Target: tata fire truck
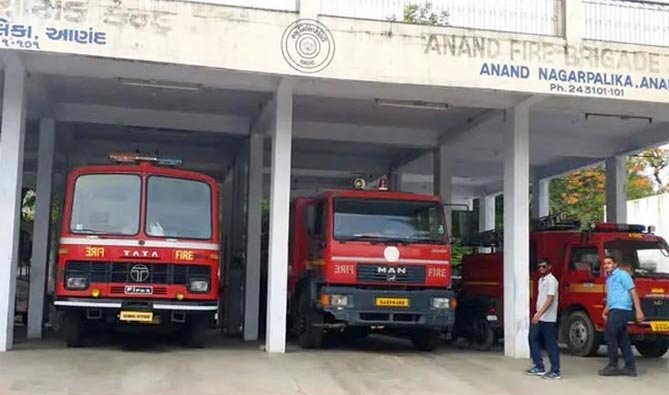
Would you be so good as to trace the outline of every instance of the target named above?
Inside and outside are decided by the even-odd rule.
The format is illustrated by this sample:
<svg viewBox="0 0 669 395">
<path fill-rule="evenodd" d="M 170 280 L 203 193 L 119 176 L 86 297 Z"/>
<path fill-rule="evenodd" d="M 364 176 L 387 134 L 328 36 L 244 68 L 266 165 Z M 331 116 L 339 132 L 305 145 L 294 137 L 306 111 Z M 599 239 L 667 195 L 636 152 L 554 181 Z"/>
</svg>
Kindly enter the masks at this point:
<svg viewBox="0 0 669 395">
<path fill-rule="evenodd" d="M 116 154 L 109 157 L 118 164 L 81 167 L 71 172 L 68 177 L 63 220 L 59 243 L 54 305 L 63 313 L 63 328 L 68 346 L 80 346 L 84 337 L 96 329 L 119 326 L 146 329 L 153 327 L 183 331 L 183 339 L 192 347 L 203 347 L 208 326 L 217 310 L 219 265 L 218 193 L 215 180 L 203 174 L 175 169 L 181 161 L 133 154 Z"/>
<path fill-rule="evenodd" d="M 663 238 L 653 234 L 652 226 L 647 232 L 645 226 L 613 223 L 600 223 L 583 232 L 578 222 L 565 222 L 555 218 L 544 218 L 530 234 L 530 300 L 531 316 L 535 313 L 538 274 L 536 268 L 537 258 L 548 258 L 552 265 L 552 272 L 559 282 L 559 314 L 560 342 L 566 344 L 571 354 L 579 356 L 590 356 L 595 354 L 604 340 L 605 323 L 602 317 L 606 295 L 606 274 L 602 263 L 606 256 L 613 256 L 621 269 L 632 273 L 645 318 L 644 322 L 628 322 L 628 329 L 632 341 L 639 353 L 646 357 L 662 357 L 669 348 L 669 248 Z M 462 280 L 455 332 L 470 339 L 483 350 L 491 347 L 495 340 L 503 337 L 503 254 L 500 250 L 489 253 L 477 253 L 463 257 Z M 502 245 L 502 233 L 493 231 L 482 233 L 473 238 L 478 246 L 493 247 Z"/>
<path fill-rule="evenodd" d="M 347 336 L 364 337 L 372 330 L 410 337 L 416 349 L 430 351 L 438 346 L 441 332 L 452 327 L 454 319 L 455 298 L 450 286 L 450 249 L 446 232 L 443 208 L 440 199 L 436 196 L 389 192 L 385 183 L 381 181 L 379 190 L 363 190 L 364 182 L 356 179 L 357 190 L 329 192 L 314 198 L 297 198 L 292 202 L 291 213 L 289 289 L 290 323 L 303 348 L 317 348 L 323 346 L 326 336 L 341 334 Z"/>
</svg>

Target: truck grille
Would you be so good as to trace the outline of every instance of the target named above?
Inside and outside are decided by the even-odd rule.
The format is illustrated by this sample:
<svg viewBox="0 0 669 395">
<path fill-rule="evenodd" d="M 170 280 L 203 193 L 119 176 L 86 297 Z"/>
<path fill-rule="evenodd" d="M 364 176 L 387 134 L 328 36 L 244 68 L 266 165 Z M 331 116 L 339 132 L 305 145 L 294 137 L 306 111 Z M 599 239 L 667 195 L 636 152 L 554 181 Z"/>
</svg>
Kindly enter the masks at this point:
<svg viewBox="0 0 669 395">
<path fill-rule="evenodd" d="M 424 283 L 425 279 L 425 267 L 421 266 L 411 266 L 372 264 L 359 264 L 357 267 L 357 281 L 362 282 L 389 283 Z"/>
<path fill-rule="evenodd" d="M 645 298 L 641 300 L 641 306 L 645 316 L 646 320 L 663 319 L 664 320 L 669 319 L 669 299 L 663 299 Z"/>
<path fill-rule="evenodd" d="M 209 266 L 197 265 L 175 264 L 163 264 L 136 262 L 128 263 L 92 262 L 72 261 L 66 263 L 65 270 L 64 282 L 68 276 L 78 276 L 87 278 L 90 283 L 125 283 L 148 284 L 186 285 L 190 279 L 211 279 L 211 270 Z M 146 274 L 140 278 L 134 277 L 130 274 L 134 267 L 137 268 L 141 266 L 142 271 L 146 270 Z"/>
</svg>

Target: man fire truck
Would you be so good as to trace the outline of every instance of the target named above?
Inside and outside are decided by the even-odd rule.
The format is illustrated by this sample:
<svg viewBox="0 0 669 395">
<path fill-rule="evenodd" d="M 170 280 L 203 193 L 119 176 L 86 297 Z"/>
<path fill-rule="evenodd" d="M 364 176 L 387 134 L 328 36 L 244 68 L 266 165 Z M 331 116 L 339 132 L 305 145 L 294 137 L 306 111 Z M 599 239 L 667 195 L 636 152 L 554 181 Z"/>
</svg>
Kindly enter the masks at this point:
<svg viewBox="0 0 669 395">
<path fill-rule="evenodd" d="M 653 234 L 652 226 L 647 233 L 645 226 L 613 223 L 599 223 L 584 231 L 580 230 L 580 223 L 559 221 L 555 216 L 539 220 L 530 235 L 530 278 L 531 316 L 534 312 L 537 287 L 536 260 L 543 257 L 550 259 L 553 274 L 559 281 L 559 314 L 560 342 L 566 344 L 571 354 L 579 356 L 595 355 L 603 341 L 604 321 L 602 317 L 606 294 L 606 274 L 602 266 L 605 256 L 613 256 L 622 268 L 632 273 L 646 321 L 638 323 L 630 322 L 628 328 L 632 340 L 640 354 L 646 357 L 662 357 L 669 348 L 669 247 L 664 239 Z M 459 294 L 460 301 L 454 330 L 459 336 L 468 337 L 481 349 L 487 349 L 502 336 L 503 322 L 503 252 L 493 250 L 502 243 L 504 237 L 500 231 L 487 231 L 470 238 L 470 245 L 493 248 L 492 253 L 475 253 L 464 257 L 462 267 L 462 287 Z"/>
<path fill-rule="evenodd" d="M 450 250 L 446 233 L 444 213 L 440 199 L 435 196 L 393 192 L 387 191 L 387 181 L 381 179 L 378 191 L 364 190 L 364 180 L 356 180 L 356 190 L 329 192 L 315 198 L 296 198 L 291 208 L 289 291 L 290 321 L 301 345 L 306 348 L 323 346 L 325 336 L 340 333 L 355 336 L 364 336 L 371 330 L 379 330 L 398 335 L 409 336 L 416 349 L 430 351 L 438 346 L 441 331 L 451 329 L 454 319 L 455 298 L 450 288 Z"/>
<path fill-rule="evenodd" d="M 135 154 L 112 154 L 109 159 L 120 164 L 82 167 L 69 173 L 58 255 L 54 305 L 63 312 L 63 328 L 68 346 L 80 346 L 84 337 L 95 329 L 113 326 L 156 327 L 182 330 L 185 342 L 194 347 L 204 347 L 206 329 L 217 310 L 219 265 L 218 194 L 216 181 L 206 175 L 172 168 L 181 164 L 178 160 Z"/>
</svg>

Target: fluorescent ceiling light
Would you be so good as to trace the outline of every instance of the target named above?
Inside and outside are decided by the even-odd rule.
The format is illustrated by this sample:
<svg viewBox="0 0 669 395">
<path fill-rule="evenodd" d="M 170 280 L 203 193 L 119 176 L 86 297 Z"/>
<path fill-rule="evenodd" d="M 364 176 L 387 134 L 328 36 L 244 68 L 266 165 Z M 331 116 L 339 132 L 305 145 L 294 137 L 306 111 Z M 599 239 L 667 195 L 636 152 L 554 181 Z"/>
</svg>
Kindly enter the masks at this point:
<svg viewBox="0 0 669 395">
<path fill-rule="evenodd" d="M 433 110 L 446 111 L 449 107 L 448 103 L 428 102 L 416 100 L 395 100 L 379 99 L 375 99 L 375 104 L 378 106 L 392 107 L 409 108 L 420 109 Z"/>
<path fill-rule="evenodd" d="M 607 118 L 605 117 L 613 118 L 617 118 L 621 120 L 628 120 L 632 119 L 648 121 L 646 122 L 650 123 L 654 122 L 652 117 L 641 116 L 623 115 L 612 114 L 600 113 L 585 113 L 585 118 L 586 120 L 592 117 L 600 117 Z"/>
<path fill-rule="evenodd" d="M 119 78 L 120 82 L 125 85 L 146 87 L 168 89 L 180 90 L 197 91 L 202 89 L 202 84 L 184 83 L 152 80 L 136 79 Z"/>
</svg>

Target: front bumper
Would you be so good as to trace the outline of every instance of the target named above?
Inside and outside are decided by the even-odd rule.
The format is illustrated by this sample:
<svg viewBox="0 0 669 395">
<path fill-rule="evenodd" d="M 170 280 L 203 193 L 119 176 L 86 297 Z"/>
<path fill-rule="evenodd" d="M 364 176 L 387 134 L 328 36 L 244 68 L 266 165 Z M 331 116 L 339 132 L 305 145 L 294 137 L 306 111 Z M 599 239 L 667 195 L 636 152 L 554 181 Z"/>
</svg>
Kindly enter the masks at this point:
<svg viewBox="0 0 669 395">
<path fill-rule="evenodd" d="M 160 300 L 122 299 L 104 299 L 82 298 L 60 298 L 54 301 L 54 305 L 59 308 L 70 308 L 74 309 L 78 308 L 87 309 L 111 309 L 115 310 L 128 309 L 140 309 L 144 311 L 158 310 L 169 311 L 215 312 L 219 309 L 217 302 L 194 302 L 190 301 L 176 302 Z"/>
<path fill-rule="evenodd" d="M 395 290 L 361 289 L 353 287 L 323 286 L 319 294 L 338 295 L 348 295 L 352 301 L 346 306 L 329 306 L 323 307 L 324 311 L 331 314 L 335 320 L 350 326 L 375 326 L 398 327 L 429 327 L 443 330 L 452 328 L 456 314 L 452 308 L 440 309 L 432 307 L 432 299 L 436 297 L 453 299 L 456 295 L 450 290 Z M 408 307 L 391 307 L 377 306 L 377 298 L 396 298 L 408 300 Z"/>
</svg>

